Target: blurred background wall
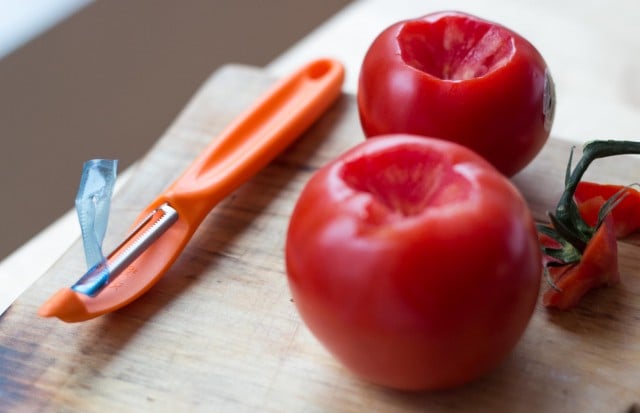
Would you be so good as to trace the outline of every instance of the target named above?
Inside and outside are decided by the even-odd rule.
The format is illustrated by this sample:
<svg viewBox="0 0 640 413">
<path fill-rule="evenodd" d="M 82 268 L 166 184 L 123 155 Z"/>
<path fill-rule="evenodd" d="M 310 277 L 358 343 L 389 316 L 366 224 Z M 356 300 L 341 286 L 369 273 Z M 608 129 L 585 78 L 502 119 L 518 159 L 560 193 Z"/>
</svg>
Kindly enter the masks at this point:
<svg viewBox="0 0 640 413">
<path fill-rule="evenodd" d="M 0 59 L 0 260 L 67 211 L 72 208 L 83 161 L 93 158 L 118 158 L 121 172 L 143 155 L 167 127 L 204 80 L 220 66 L 230 62 L 264 66 L 347 4 L 348 0 L 303 1 L 299 0 L 104 0 L 92 2 L 42 34 Z"/>
</svg>

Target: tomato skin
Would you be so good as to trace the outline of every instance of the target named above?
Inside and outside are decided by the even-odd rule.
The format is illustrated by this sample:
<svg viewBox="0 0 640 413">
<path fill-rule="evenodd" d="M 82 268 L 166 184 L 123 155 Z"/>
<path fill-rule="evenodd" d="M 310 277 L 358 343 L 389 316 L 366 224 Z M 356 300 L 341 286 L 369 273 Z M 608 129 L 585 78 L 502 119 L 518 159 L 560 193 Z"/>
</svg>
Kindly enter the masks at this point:
<svg viewBox="0 0 640 413">
<path fill-rule="evenodd" d="M 477 154 L 457 144 L 436 139 L 404 135 L 392 135 L 367 140 L 320 169 L 310 180 L 301 194 L 291 218 L 286 241 L 286 264 L 289 283 L 295 304 L 309 329 L 330 352 L 357 376 L 380 385 L 407 390 L 440 389 L 456 386 L 478 377 L 496 366 L 513 348 L 523 333 L 533 312 L 540 286 L 541 260 L 534 223 L 522 197 L 508 180 Z"/>
<path fill-rule="evenodd" d="M 630 187 L 625 187 L 620 185 L 602 184 L 585 181 L 581 181 L 578 185 L 575 192 L 575 199 L 578 205 L 581 216 L 590 226 L 595 226 L 597 222 L 600 209 L 605 202 L 607 200 L 619 193 L 620 191 L 625 190 L 625 195 L 611 212 L 613 219 L 616 238 L 623 238 L 640 229 L 640 191 Z"/>
<path fill-rule="evenodd" d="M 399 22 L 384 30 L 373 42 L 367 52 L 361 67 L 357 97 L 360 119 L 364 132 L 368 137 L 393 133 L 405 133 L 436 137 L 453 141 L 468 147 L 482 155 L 507 176 L 515 175 L 537 155 L 549 136 L 555 105 L 554 87 L 545 62 L 541 55 L 526 39 L 504 27 L 461 12 L 441 12 L 414 19 Z M 502 48 L 502 54 L 495 58 L 500 62 L 487 70 L 482 63 L 464 63 L 474 50 L 461 57 L 455 55 L 456 43 L 450 39 L 469 37 L 490 27 L 495 38 L 486 47 Z M 444 72 L 451 65 L 463 66 L 459 73 L 465 75 L 464 65 L 469 65 L 474 75 L 450 79 Z M 488 57 L 487 66 L 492 64 Z"/>
</svg>

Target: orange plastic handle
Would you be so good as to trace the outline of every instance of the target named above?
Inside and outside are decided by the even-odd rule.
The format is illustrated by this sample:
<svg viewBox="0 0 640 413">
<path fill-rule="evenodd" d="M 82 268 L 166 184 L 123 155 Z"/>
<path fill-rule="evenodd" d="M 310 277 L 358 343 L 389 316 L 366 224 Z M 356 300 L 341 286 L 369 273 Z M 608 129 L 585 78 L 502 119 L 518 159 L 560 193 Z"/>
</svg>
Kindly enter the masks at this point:
<svg viewBox="0 0 640 413">
<path fill-rule="evenodd" d="M 278 84 L 250 109 L 227 127 L 194 162 L 189 168 L 151 207 L 154 208 L 167 200 L 191 225 L 198 225 L 214 206 L 263 168 L 308 128 L 328 107 L 340 94 L 344 73 L 342 65 L 335 60 L 323 59 L 312 62 Z"/>
<path fill-rule="evenodd" d="M 331 59 L 321 59 L 311 62 L 274 85 L 264 96 L 220 133 L 179 178 L 141 213 L 135 224 L 165 202 L 178 211 L 179 219 L 126 269 L 95 296 L 91 297 L 65 287 L 49 299 L 39 310 L 40 315 L 46 317 L 55 316 L 66 322 L 84 321 L 115 310 L 124 306 L 138 298 L 160 279 L 177 258 L 201 222 L 214 206 L 263 168 L 316 121 L 340 95 L 345 70 L 339 62 Z"/>
</svg>

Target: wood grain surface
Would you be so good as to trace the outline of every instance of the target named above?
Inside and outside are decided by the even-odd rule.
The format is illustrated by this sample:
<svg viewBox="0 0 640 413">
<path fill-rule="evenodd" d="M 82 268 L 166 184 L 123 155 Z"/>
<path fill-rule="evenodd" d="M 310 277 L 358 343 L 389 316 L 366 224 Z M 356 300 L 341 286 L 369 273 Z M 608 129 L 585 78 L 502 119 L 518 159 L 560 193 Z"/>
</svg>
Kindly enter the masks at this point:
<svg viewBox="0 0 640 413">
<path fill-rule="evenodd" d="M 210 214 L 173 268 L 149 293 L 122 310 L 85 323 L 66 324 L 54 319 L 38 319 L 36 309 L 57 289 L 72 284 L 86 269 L 79 241 L 0 318 L 0 411 L 31 411 L 134 412 L 145 411 L 270 412 L 393 412 L 413 411 L 472 412 L 623 412 L 640 410 L 640 256 L 637 238 L 620 243 L 621 285 L 593 292 L 573 311 L 561 313 L 537 308 L 526 334 L 511 355 L 492 373 L 464 387 L 444 392 L 408 393 L 387 390 L 360 381 L 338 364 L 319 344 L 302 323 L 291 299 L 284 270 L 283 249 L 289 215 L 302 188 L 316 168 L 363 139 L 353 97 L 344 95 L 310 131 L 258 175 L 221 204 Z M 114 199 L 106 249 L 120 241 L 139 211 L 189 164 L 208 141 L 273 82 L 258 69 L 243 66 L 228 66 L 215 73 L 138 166 L 132 178 Z M 570 144 L 552 138 L 538 158 L 514 179 L 539 220 L 552 208 L 559 194 Z M 631 156 L 597 162 L 588 176 L 594 180 L 627 183 L 639 180 L 640 161 Z"/>
</svg>

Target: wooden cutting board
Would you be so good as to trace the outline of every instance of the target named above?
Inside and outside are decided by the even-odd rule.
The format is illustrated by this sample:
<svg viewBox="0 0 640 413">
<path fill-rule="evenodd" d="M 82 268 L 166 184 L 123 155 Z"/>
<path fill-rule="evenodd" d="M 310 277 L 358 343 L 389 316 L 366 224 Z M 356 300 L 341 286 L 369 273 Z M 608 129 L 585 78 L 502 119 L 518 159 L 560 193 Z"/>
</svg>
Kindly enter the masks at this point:
<svg viewBox="0 0 640 413">
<path fill-rule="evenodd" d="M 59 288 L 72 284 L 85 269 L 81 245 L 78 241 L 50 270 L 10 308 L 0 320 L 0 411 L 155 411 L 304 412 L 497 411 L 521 412 L 590 411 L 624 412 L 640 410 L 640 254 L 637 239 L 620 244 L 621 285 L 592 292 L 575 311 L 560 313 L 538 308 L 525 335 L 511 355 L 494 372 L 462 388 L 437 393 L 405 393 L 387 390 L 359 381 L 337 363 L 312 336 L 300 320 L 288 289 L 284 268 L 283 249 L 289 216 L 304 184 L 318 167 L 363 139 L 353 96 L 343 96 L 305 136 L 211 213 L 174 267 L 150 292 L 123 310 L 85 323 L 66 324 L 54 319 L 40 319 L 36 314 L 38 307 Z M 140 209 L 178 175 L 213 136 L 269 86 L 273 81 L 258 69 L 229 65 L 214 74 L 166 133 L 139 164 L 127 185 L 115 197 L 106 249 L 120 241 Z M 527 198 L 537 218 L 544 219 L 545 211 L 552 209 L 560 193 L 569 143 L 552 138 L 538 158 L 514 180 Z M 613 161 L 597 161 L 588 177 L 622 184 L 638 181 L 640 162 L 635 157 L 620 157 Z"/>
</svg>

